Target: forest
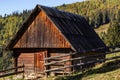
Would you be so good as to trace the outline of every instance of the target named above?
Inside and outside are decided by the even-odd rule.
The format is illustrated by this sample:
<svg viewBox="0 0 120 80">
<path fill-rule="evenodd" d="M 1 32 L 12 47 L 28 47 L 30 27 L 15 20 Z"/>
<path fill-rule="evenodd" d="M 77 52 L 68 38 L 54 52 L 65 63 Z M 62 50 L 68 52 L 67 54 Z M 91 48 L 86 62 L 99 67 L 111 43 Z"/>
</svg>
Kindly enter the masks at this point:
<svg viewBox="0 0 120 80">
<path fill-rule="evenodd" d="M 109 26 L 106 32 L 102 31 L 102 32 L 98 34 L 107 46 L 116 46 L 120 45 L 120 0 L 85 0 L 87 1 L 73 3 L 71 4 L 65 4 L 55 7 L 56 8 L 60 10 L 70 12 L 79 15 L 84 16 L 89 23 L 91 28 L 98 29 L 102 26 L 107 24 Z M 18 31 L 22 24 L 30 14 L 32 10 L 22 10 L 24 11 L 19 13 L 17 12 L 12 12 L 14 13 L 7 15 L 6 13 L 4 16 L 0 16 L 0 56 L 4 56 L 0 58 L 0 65 L 0 69 L 7 68 L 9 68 L 6 66 L 10 64 L 12 59 L 11 58 L 12 54 L 7 55 L 9 54 L 6 53 L 11 53 L 4 50 L 6 46 L 9 42 L 14 36 L 17 31 Z M 9 58 L 11 59 L 6 59 Z M 107 26 L 103 26 L 105 27 Z M 4 63 L 6 64 L 3 64 Z"/>
</svg>

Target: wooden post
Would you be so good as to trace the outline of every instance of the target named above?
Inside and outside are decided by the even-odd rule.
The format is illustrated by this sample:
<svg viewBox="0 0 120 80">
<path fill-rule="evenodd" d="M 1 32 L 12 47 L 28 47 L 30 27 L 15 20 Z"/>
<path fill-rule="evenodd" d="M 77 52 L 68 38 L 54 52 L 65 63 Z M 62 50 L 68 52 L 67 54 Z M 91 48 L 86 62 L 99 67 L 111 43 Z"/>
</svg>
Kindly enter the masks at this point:
<svg viewBox="0 0 120 80">
<path fill-rule="evenodd" d="M 24 73 L 24 66 L 25 68 L 24 64 L 24 62 L 22 66 L 23 66 L 23 80 L 25 78 Z"/>
<path fill-rule="evenodd" d="M 16 67 L 17 67 L 17 57 L 14 57 L 14 67 Z M 16 73 L 18 71 L 17 68 L 15 70 Z"/>
<path fill-rule="evenodd" d="M 63 69 L 63 76 L 65 76 L 65 70 L 67 69 Z M 65 61 L 64 63 L 64 68 L 65 66 Z M 64 57 L 63 58 L 64 60 Z"/>
<path fill-rule="evenodd" d="M 18 67 L 16 66 L 18 66 L 18 61 L 17 63 L 19 54 L 17 51 L 13 51 L 14 63 L 14 67 Z M 17 68 L 15 70 L 16 73 L 18 71 Z"/>
<path fill-rule="evenodd" d="M 44 64 L 47 63 L 47 60 L 45 60 L 46 57 L 48 57 L 48 53 L 47 55 L 48 51 L 45 51 L 44 55 Z M 47 80 L 48 74 L 48 72 L 45 72 L 45 80 Z M 47 70 L 48 66 L 46 65 L 44 65 L 44 71 Z"/>
</svg>

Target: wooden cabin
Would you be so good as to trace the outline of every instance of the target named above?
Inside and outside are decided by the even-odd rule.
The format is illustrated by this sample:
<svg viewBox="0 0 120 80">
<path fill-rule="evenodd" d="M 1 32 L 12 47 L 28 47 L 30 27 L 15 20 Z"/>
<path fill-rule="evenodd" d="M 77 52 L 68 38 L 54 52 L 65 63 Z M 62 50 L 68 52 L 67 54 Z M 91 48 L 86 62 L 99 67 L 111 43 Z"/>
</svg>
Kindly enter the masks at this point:
<svg viewBox="0 0 120 80">
<path fill-rule="evenodd" d="M 19 66 L 22 63 L 24 63 L 25 67 L 25 71 L 26 73 L 39 72 L 44 72 L 45 69 L 50 68 L 64 66 L 68 66 L 72 64 L 80 63 L 80 60 L 73 62 L 75 61 L 69 61 L 63 64 L 62 63 L 47 67 L 44 66 L 44 58 L 55 56 L 60 56 L 65 54 L 69 54 L 75 52 L 79 52 L 79 54 L 73 56 L 71 55 L 61 58 L 58 60 L 70 59 L 74 57 L 77 57 L 83 55 L 81 54 L 86 55 L 99 54 L 105 51 L 104 50 L 98 51 L 97 50 L 97 49 L 106 47 L 105 45 L 95 32 L 94 29 L 91 28 L 85 18 L 79 15 L 74 14 L 58 10 L 57 9 L 39 5 L 37 5 L 28 18 L 23 24 L 15 36 L 10 42 L 7 47 L 7 49 L 12 50 L 14 54 L 14 59 L 15 67 Z M 64 71 L 66 72 L 71 72 L 74 70 L 80 69 L 78 68 L 69 68 Z M 57 61 L 54 59 L 52 59 L 52 61 Z M 82 61 L 88 61 L 86 60 L 88 59 L 84 60 Z"/>
</svg>

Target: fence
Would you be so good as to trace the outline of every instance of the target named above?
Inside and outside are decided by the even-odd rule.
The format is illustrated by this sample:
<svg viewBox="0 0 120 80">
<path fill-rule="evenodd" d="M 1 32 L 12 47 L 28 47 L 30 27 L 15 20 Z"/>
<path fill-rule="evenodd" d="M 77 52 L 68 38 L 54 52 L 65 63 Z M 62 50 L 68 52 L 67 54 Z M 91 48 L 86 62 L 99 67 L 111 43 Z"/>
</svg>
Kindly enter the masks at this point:
<svg viewBox="0 0 120 80">
<path fill-rule="evenodd" d="M 100 62 L 104 62 L 104 61 L 116 59 L 120 58 L 120 56 L 117 56 L 109 58 L 104 58 L 96 60 L 93 60 L 85 62 L 82 63 L 82 62 L 75 64 L 73 64 L 66 66 L 56 68 L 52 68 L 48 69 L 47 67 L 52 66 L 50 65 L 54 65 L 58 63 L 64 63 L 68 61 L 75 61 L 85 59 L 93 57 L 91 58 L 95 57 L 93 58 L 100 56 L 104 55 L 102 56 L 109 54 L 114 54 L 112 53 L 116 54 L 118 54 L 114 52 L 120 52 L 120 50 L 116 50 L 118 51 L 112 51 L 100 54 L 86 56 L 71 58 L 72 59 L 59 60 L 59 58 L 65 57 L 71 55 L 79 54 L 79 52 L 78 52 L 67 54 L 60 56 L 49 57 L 44 59 L 44 65 L 46 70 L 44 71 L 47 77 L 47 74 L 50 72 L 58 71 L 59 70 L 63 70 L 68 68 L 72 68 L 77 66 L 81 67 L 79 66 L 83 66 L 96 63 Z M 53 59 L 57 59 L 60 61 L 55 61 L 51 62 L 49 61 Z"/>
<path fill-rule="evenodd" d="M 21 66 L 19 66 L 15 68 L 12 68 L 4 70 L 0 70 L 0 78 L 13 75 L 23 73 L 23 79 L 24 77 L 24 64 Z"/>
</svg>

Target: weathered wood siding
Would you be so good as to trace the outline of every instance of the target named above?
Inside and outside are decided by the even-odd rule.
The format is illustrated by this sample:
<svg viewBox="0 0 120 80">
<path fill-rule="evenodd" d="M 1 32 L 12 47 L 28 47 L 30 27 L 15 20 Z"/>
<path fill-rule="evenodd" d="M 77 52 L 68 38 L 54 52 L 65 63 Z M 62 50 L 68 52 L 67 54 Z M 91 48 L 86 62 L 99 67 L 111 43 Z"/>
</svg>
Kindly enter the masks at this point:
<svg viewBox="0 0 120 80">
<path fill-rule="evenodd" d="M 20 66 L 23 62 L 25 66 L 25 72 L 27 73 L 34 72 L 34 53 L 29 53 L 31 54 L 27 53 L 21 53 L 19 57 L 18 58 L 18 66 Z"/>
<path fill-rule="evenodd" d="M 65 39 L 62 35 L 61 33 L 53 23 L 52 25 L 52 23 L 49 19 L 42 10 L 41 12 L 40 10 L 40 12 L 32 23 L 28 28 L 21 38 L 19 40 L 15 46 L 13 47 L 16 48 L 70 48 L 70 45 Z"/>
</svg>

